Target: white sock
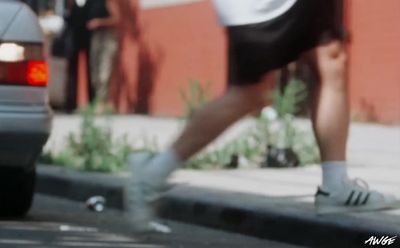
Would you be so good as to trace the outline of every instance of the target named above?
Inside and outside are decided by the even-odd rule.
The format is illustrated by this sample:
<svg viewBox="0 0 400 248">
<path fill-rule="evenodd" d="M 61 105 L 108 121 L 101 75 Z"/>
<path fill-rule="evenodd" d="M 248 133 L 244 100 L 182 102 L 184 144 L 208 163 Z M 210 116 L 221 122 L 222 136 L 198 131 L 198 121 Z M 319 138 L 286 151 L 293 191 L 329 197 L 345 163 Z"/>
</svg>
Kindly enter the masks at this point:
<svg viewBox="0 0 400 248">
<path fill-rule="evenodd" d="M 347 165 L 345 161 L 327 161 L 329 162 L 324 162 L 321 164 L 322 170 L 322 188 L 325 190 L 329 191 L 333 191 L 339 188 L 340 188 L 343 183 L 343 179 L 344 180 L 348 179 L 347 170 Z"/>
<path fill-rule="evenodd" d="M 146 165 L 146 173 L 153 179 L 155 184 L 161 184 L 165 182 L 169 176 L 171 174 L 178 168 L 182 166 L 183 162 L 177 157 L 176 152 L 172 149 L 168 149 L 151 159 L 150 163 Z"/>
</svg>

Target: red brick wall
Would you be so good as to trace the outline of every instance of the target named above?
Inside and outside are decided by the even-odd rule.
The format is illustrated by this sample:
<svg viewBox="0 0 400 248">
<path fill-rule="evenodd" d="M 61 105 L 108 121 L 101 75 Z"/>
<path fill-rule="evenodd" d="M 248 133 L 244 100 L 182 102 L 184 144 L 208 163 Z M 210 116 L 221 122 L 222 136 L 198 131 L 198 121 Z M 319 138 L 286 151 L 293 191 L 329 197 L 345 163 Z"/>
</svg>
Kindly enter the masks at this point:
<svg viewBox="0 0 400 248">
<path fill-rule="evenodd" d="M 142 35 L 141 39 L 153 56 L 153 74 L 142 76 L 137 75 L 145 72 L 147 67 L 138 67 L 135 40 L 131 41 L 122 52 L 124 57 L 123 62 L 132 85 L 139 81 L 147 87 L 143 92 L 150 93 L 150 98 L 144 100 L 145 96 L 137 86 L 129 86 L 123 93 L 127 92 L 136 96 L 128 97 L 136 109 L 140 108 L 140 102 L 147 101 L 148 106 L 143 108 L 156 115 L 178 115 L 182 113 L 182 103 L 179 93 L 180 89 L 187 87 L 190 79 L 213 82 L 214 95 L 221 93 L 225 89 L 226 53 L 225 39 L 223 30 L 219 25 L 209 0 L 197 3 L 145 10 L 140 11 Z M 351 34 L 351 41 L 348 46 L 349 52 L 349 81 L 351 93 L 351 102 L 352 110 L 358 119 L 385 122 L 400 122 L 400 30 L 398 26 L 400 22 L 400 0 L 346 0 L 346 17 L 347 27 Z M 152 86 L 146 86 L 149 81 L 155 82 Z"/>
<path fill-rule="evenodd" d="M 151 99 L 151 110 L 152 114 L 161 115 L 178 115 L 182 114 L 183 107 L 179 92 L 181 88 L 186 89 L 189 85 L 189 79 L 200 80 L 203 84 L 211 80 L 213 88 L 214 95 L 220 94 L 225 88 L 225 76 L 226 64 L 225 51 L 226 49 L 224 32 L 222 28 L 218 25 L 218 21 L 209 1 L 203 1 L 203 2 L 156 9 L 145 10 L 142 14 L 143 28 L 146 38 L 151 44 L 152 49 L 158 54 L 158 68 Z"/>
<path fill-rule="evenodd" d="M 387 122 L 400 122 L 400 10 L 400 0 L 348 0 L 347 17 L 347 23 L 351 36 L 351 40 L 349 48 L 349 75 L 351 94 L 351 102 L 354 113 L 358 113 L 358 118 L 374 121 Z"/>
</svg>

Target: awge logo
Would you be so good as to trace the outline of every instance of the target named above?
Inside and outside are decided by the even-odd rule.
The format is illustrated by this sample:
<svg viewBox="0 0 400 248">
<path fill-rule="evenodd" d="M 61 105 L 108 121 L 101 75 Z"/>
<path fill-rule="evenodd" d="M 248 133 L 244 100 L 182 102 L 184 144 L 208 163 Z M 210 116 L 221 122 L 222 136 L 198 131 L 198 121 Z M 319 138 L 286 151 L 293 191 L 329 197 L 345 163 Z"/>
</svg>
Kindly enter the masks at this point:
<svg viewBox="0 0 400 248">
<path fill-rule="evenodd" d="M 386 246 L 386 245 L 388 246 L 394 244 L 394 243 L 396 240 L 397 236 L 390 237 L 388 236 L 383 236 L 379 238 L 374 236 L 371 236 L 367 241 L 366 239 L 365 244 L 371 246 L 375 246 L 379 245 Z"/>
</svg>

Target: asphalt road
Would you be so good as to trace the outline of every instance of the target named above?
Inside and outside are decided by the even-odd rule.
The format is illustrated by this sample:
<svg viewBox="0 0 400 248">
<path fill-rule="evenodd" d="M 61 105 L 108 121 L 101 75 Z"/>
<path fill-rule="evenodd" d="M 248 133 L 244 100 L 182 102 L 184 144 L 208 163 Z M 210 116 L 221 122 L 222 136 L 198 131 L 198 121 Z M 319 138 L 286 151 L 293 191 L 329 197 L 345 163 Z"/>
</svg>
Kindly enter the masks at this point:
<svg viewBox="0 0 400 248">
<path fill-rule="evenodd" d="M 170 234 L 137 235 L 132 232 L 128 222 L 123 216 L 121 212 L 107 209 L 101 213 L 95 213 L 87 210 L 84 204 L 41 195 L 36 195 L 33 208 L 26 218 L 19 220 L 0 220 L 0 248 L 50 248 L 65 247 L 118 248 L 126 247 L 139 248 L 159 248 L 163 247 L 186 248 L 212 247 L 217 248 L 250 248 L 267 247 L 290 248 L 295 246 L 245 236 L 196 226 L 172 222 L 166 222 L 174 231 Z"/>
</svg>

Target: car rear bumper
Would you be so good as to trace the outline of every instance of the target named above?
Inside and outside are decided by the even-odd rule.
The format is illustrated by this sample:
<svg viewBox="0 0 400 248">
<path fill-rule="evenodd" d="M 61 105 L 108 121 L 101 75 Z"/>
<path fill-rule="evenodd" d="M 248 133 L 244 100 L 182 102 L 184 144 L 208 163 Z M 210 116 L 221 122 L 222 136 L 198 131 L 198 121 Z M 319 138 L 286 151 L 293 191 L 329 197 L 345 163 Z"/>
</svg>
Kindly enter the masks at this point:
<svg viewBox="0 0 400 248">
<path fill-rule="evenodd" d="M 8 112 L 0 109 L 0 167 L 6 166 L 19 167 L 31 166 L 39 155 L 50 134 L 52 118 L 52 113 L 50 108 L 41 108 L 34 111 L 30 110 L 31 111 L 24 110 Z"/>
</svg>

